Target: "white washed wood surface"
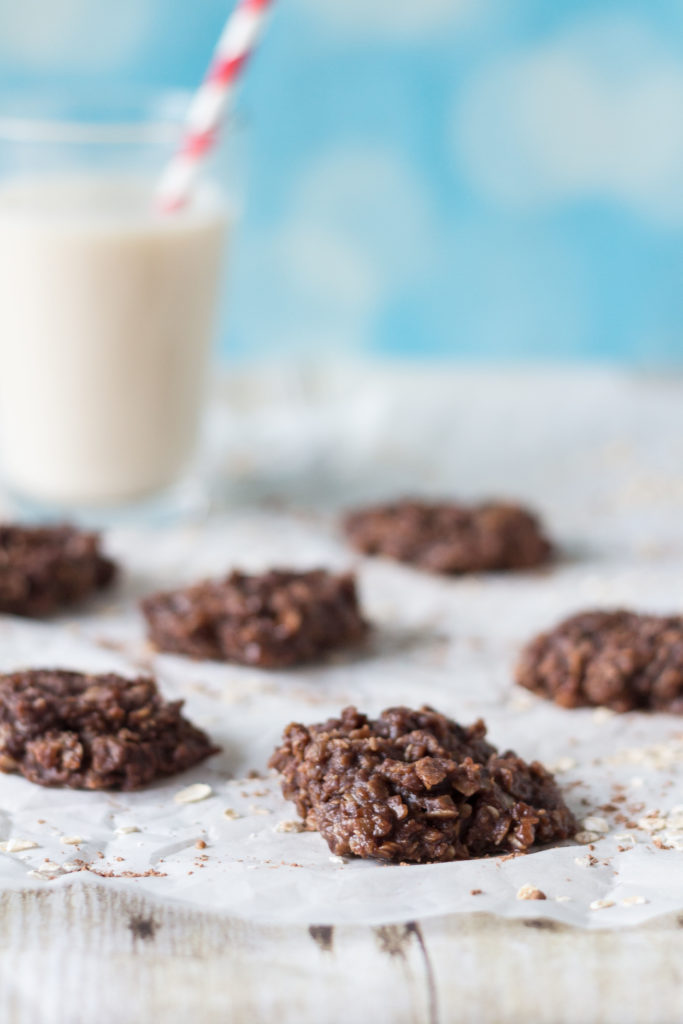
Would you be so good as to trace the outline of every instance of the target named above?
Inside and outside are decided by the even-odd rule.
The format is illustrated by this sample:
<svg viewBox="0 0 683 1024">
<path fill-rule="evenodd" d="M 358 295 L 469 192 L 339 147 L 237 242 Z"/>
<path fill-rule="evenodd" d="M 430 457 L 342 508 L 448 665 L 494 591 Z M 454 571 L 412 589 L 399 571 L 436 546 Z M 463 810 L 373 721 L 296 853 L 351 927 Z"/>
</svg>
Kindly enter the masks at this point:
<svg viewBox="0 0 683 1024">
<path fill-rule="evenodd" d="M 0 1024 L 134 1024 L 139 1021 L 258 1022 L 463 1022 L 501 1024 L 525 1020 L 541 1024 L 666 1024 L 683 1020 L 683 916 L 673 913 L 634 927 L 588 931 L 534 918 L 521 922 L 474 913 L 373 927 L 256 924 L 131 892 L 111 881 L 85 886 L 63 886 L 0 894 Z M 639 552 L 653 572 L 683 564 L 683 384 L 679 379 L 590 370 L 503 373 L 482 371 L 346 370 L 234 377 L 223 384 L 223 403 L 214 410 L 213 455 L 227 472 L 222 495 L 234 508 L 273 499 L 288 507 L 328 510 L 353 501 L 403 491 L 523 495 L 540 504 L 560 535 L 590 538 L 589 551 L 605 553 L 594 584 L 601 601 L 618 600 L 635 585 L 633 554 Z"/>
<path fill-rule="evenodd" d="M 683 918 L 671 916 L 638 928 L 588 933 L 538 919 L 519 922 L 474 915 L 374 927 L 267 927 L 154 901 L 99 885 L 95 887 L 7 893 L 0 897 L 0 1004 L 2 1024 L 188 1024 L 348 1024 L 615 1024 L 676 1024 L 683 1019 Z"/>
</svg>

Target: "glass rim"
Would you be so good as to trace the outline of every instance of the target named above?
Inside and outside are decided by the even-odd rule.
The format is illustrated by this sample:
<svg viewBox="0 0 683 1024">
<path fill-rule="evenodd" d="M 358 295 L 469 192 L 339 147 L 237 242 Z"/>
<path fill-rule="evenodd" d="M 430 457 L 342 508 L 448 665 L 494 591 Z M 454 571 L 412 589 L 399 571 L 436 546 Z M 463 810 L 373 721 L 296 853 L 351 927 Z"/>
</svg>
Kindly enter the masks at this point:
<svg viewBox="0 0 683 1024">
<path fill-rule="evenodd" d="M 168 88 L 123 87 L 115 89 L 98 90 L 84 98 L 85 89 L 41 90 L 3 90 L 0 94 L 0 142 L 46 144 L 131 145 L 142 144 L 167 144 L 177 141 L 192 94 L 188 90 Z M 231 126 L 229 120 L 224 130 Z"/>
</svg>

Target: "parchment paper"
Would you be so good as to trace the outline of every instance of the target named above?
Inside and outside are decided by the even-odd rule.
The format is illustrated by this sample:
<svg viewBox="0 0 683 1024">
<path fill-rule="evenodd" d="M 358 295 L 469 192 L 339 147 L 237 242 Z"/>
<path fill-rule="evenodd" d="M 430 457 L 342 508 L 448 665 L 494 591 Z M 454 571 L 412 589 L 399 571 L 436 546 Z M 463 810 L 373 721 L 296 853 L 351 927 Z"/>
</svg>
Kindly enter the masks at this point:
<svg viewBox="0 0 683 1024">
<path fill-rule="evenodd" d="M 663 385 L 638 392 L 641 416 L 615 417 L 633 398 L 632 382 L 593 377 L 581 388 L 585 413 L 572 436 L 568 411 L 547 413 L 546 438 L 514 454 L 526 427 L 509 439 L 506 458 L 491 432 L 473 433 L 479 413 L 472 387 L 454 378 L 441 396 L 437 380 L 421 417 L 403 378 L 392 385 L 375 380 L 355 405 L 365 411 L 365 445 L 359 444 L 360 425 L 340 428 L 340 404 L 308 394 L 303 421 L 292 412 L 292 393 L 282 395 L 246 431 L 223 432 L 234 501 L 201 524 L 163 529 L 119 528 L 110 532 L 107 545 L 125 568 L 120 586 L 84 613 L 40 624 L 4 617 L 0 621 L 0 670 L 40 666 L 155 674 L 166 696 L 186 698 L 186 713 L 221 745 L 222 753 L 183 776 L 130 795 L 40 789 L 18 776 L 0 776 L 0 842 L 37 846 L 0 854 L 0 887 L 17 888 L 101 883 L 136 887 L 159 897 L 261 921 L 312 923 L 381 923 L 455 912 L 484 911 L 509 917 L 542 916 L 588 928 L 622 927 L 683 907 L 683 720 L 673 716 L 562 710 L 512 686 L 512 666 L 524 640 L 581 607 L 626 605 L 665 612 L 681 608 L 683 490 L 657 444 L 664 416 L 675 417 L 681 396 Z M 493 743 L 555 768 L 568 801 L 594 840 L 512 858 L 402 868 L 332 857 L 319 835 L 295 831 L 296 813 L 264 766 L 288 721 L 318 722 L 351 703 L 372 714 L 394 704 L 429 704 L 465 723 L 484 717 Z M 271 565 L 357 567 L 364 606 L 376 629 L 366 648 L 303 671 L 268 672 L 155 654 L 147 647 L 136 601 L 152 590 L 240 567 L 256 571 Z M 565 552 L 556 567 L 537 573 L 442 580 L 381 560 L 360 560 L 349 552 L 336 528 L 338 506 L 396 490 L 507 493 L 540 504 Z M 519 387 L 509 413 L 528 425 L 542 419 Z M 177 804 L 173 796 L 192 783 L 207 783 L 212 795 L 198 803 Z M 544 891 L 546 900 L 521 901 L 516 894 L 525 883 Z M 292 426 L 288 438 L 273 446 L 277 422 Z M 649 413 L 658 428 L 646 444 L 642 423 Z M 277 509 L 265 501 L 269 492 L 282 500 Z M 443 444 L 432 444 L 437 420 Z M 423 426 L 421 458 L 416 423 Z"/>
</svg>

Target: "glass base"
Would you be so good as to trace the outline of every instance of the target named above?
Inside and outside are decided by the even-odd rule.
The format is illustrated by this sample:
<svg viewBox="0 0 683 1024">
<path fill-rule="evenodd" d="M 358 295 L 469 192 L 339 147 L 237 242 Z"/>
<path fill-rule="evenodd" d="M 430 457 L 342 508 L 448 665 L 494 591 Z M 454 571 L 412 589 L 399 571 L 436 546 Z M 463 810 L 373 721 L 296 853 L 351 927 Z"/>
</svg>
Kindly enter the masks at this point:
<svg viewBox="0 0 683 1024">
<path fill-rule="evenodd" d="M 29 524 L 43 524 L 68 522 L 83 528 L 94 529 L 137 526 L 148 527 L 160 527 L 192 523 L 204 520 L 210 513 L 213 501 L 207 481 L 194 474 L 187 476 L 162 492 L 123 503 L 108 505 L 88 505 L 54 504 L 37 501 L 19 493 L 8 487 L 4 488 L 3 505 L 9 518 Z"/>
</svg>

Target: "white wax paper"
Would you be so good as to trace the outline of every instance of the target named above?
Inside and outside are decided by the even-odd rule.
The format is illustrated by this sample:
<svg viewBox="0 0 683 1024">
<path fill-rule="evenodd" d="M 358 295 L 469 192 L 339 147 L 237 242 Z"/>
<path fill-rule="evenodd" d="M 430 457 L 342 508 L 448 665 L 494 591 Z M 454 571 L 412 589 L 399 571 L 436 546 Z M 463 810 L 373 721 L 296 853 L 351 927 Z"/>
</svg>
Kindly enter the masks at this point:
<svg viewBox="0 0 683 1024">
<path fill-rule="evenodd" d="M 513 686 L 512 671 L 520 647 L 532 634 L 582 607 L 627 605 L 661 612 L 681 609 L 683 492 L 655 441 L 681 397 L 664 390 L 641 394 L 641 414 L 657 412 L 650 445 L 642 443 L 642 416 L 615 423 L 615 412 L 634 400 L 630 384 L 597 377 L 574 391 L 585 403 L 574 441 L 563 427 L 567 411 L 545 415 L 546 436 L 530 444 L 543 413 L 519 389 L 511 408 L 522 426 L 511 435 L 514 472 L 490 430 L 472 433 L 480 411 L 472 387 L 452 379 L 459 400 L 450 407 L 436 377 L 430 400 L 412 409 L 405 382 L 358 394 L 355 408 L 365 410 L 364 445 L 358 421 L 342 431 L 339 408 L 327 396 L 298 419 L 284 395 L 279 415 L 270 405 L 271 427 L 256 417 L 249 430 L 228 435 L 234 501 L 201 524 L 164 529 L 118 528 L 106 541 L 124 568 L 120 585 L 85 611 L 46 623 L 0 618 L 0 670 L 45 667 L 155 674 L 167 698 L 185 697 L 187 716 L 210 733 L 223 752 L 193 770 L 132 795 L 44 789 L 13 775 L 0 776 L 0 842 L 33 841 L 37 846 L 0 854 L 0 886 L 7 889 L 88 884 L 134 887 L 153 896 L 259 921 L 370 924 L 452 913 L 485 912 L 510 917 L 546 917 L 587 928 L 622 927 L 683 907 L 683 719 L 674 716 L 562 710 Z M 290 831 L 297 816 L 265 765 L 288 721 L 319 722 L 352 703 L 372 715 L 393 704 L 429 704 L 465 723 L 484 717 L 492 743 L 559 769 L 556 775 L 577 818 L 604 818 L 608 829 L 590 846 L 574 842 L 519 857 L 422 866 L 393 866 L 333 857 L 318 834 Z M 366 647 L 311 669 L 270 672 L 155 654 L 148 648 L 136 602 L 145 593 L 239 567 L 255 571 L 272 565 L 354 567 L 373 634 Z M 433 577 L 396 564 L 354 557 L 337 531 L 337 508 L 370 494 L 426 490 L 444 493 L 501 493 L 527 499 L 542 509 L 565 553 L 556 567 L 536 573 L 452 579 Z M 173 796 L 192 783 L 207 783 L 212 795 L 200 802 L 179 805 Z M 525 883 L 544 891 L 546 900 L 521 901 L 516 894 Z M 276 423 L 290 424 L 290 433 L 276 445 Z M 282 499 L 279 509 L 264 502 L 269 493 Z M 652 490 L 652 473 L 667 486 Z M 497 400 L 504 421 L 506 409 L 502 391 Z"/>
</svg>

